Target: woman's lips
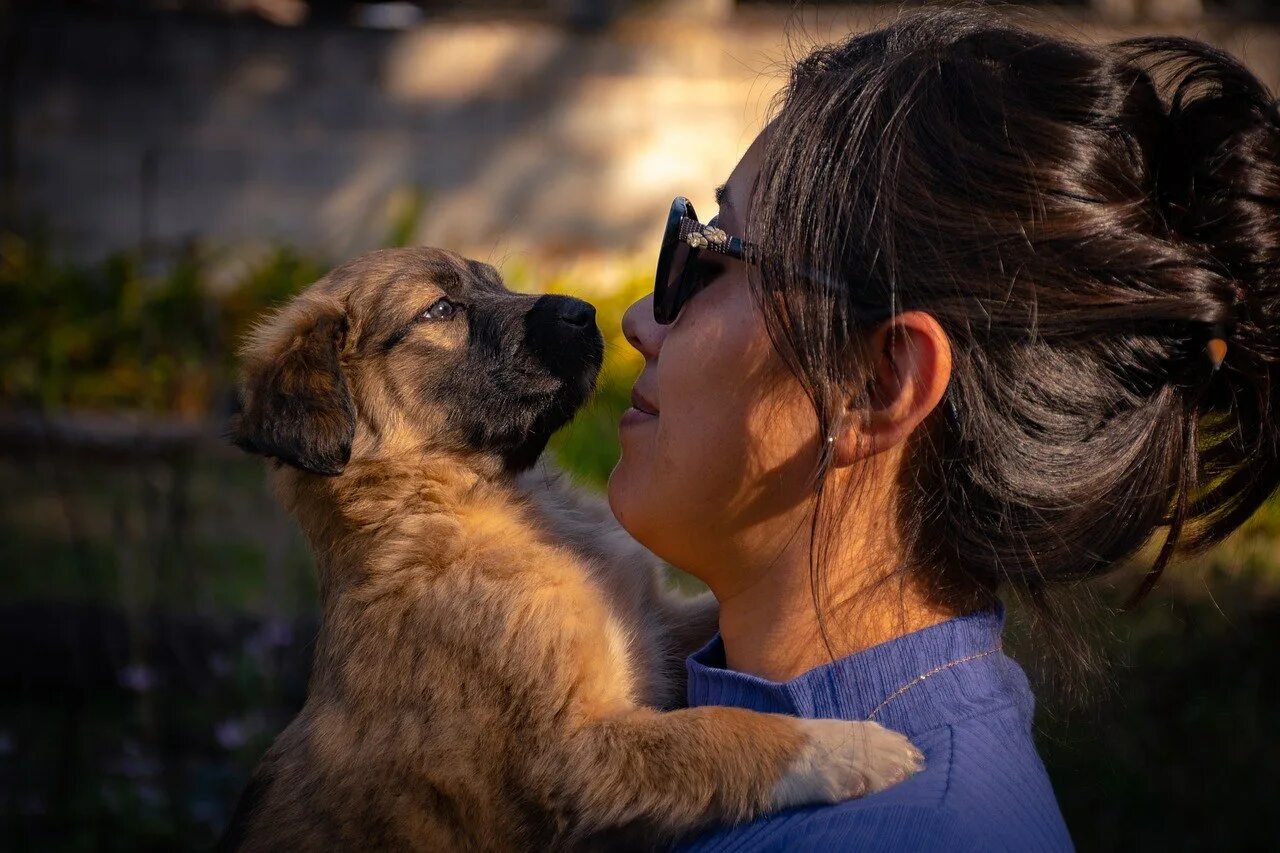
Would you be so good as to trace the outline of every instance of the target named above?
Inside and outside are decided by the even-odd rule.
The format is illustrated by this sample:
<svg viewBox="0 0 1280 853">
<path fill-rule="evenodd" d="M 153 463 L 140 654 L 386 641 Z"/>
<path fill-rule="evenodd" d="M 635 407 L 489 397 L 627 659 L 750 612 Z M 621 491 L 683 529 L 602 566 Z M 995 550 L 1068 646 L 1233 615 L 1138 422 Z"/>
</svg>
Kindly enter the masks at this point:
<svg viewBox="0 0 1280 853">
<path fill-rule="evenodd" d="M 643 423 L 657 421 L 657 415 L 632 407 L 631 407 L 625 410 L 619 421 L 619 428 L 623 429 Z"/>
<path fill-rule="evenodd" d="M 650 402 L 643 394 L 633 388 L 631 396 L 632 406 L 625 411 L 620 420 L 619 429 L 652 421 L 657 419 L 657 407 Z"/>
<path fill-rule="evenodd" d="M 656 417 L 658 412 L 658 407 L 654 404 L 643 394 L 638 389 L 633 387 L 630 400 L 633 408 L 643 413 Z"/>
</svg>

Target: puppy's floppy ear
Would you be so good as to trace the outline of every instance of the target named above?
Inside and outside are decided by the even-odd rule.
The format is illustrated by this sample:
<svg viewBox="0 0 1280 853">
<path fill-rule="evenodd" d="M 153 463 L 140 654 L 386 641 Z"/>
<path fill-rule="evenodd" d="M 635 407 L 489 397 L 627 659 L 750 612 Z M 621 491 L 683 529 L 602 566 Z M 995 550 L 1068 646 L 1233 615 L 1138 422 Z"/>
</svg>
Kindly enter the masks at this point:
<svg viewBox="0 0 1280 853">
<path fill-rule="evenodd" d="M 341 306 L 333 300 L 309 299 L 304 296 L 292 303 L 254 332 L 244 350 L 245 361 L 240 388 L 241 411 L 231 419 L 230 440 L 246 451 L 272 457 L 311 472 L 328 475 L 340 474 L 349 460 L 356 426 L 355 409 L 340 357 L 349 322 Z"/>
</svg>

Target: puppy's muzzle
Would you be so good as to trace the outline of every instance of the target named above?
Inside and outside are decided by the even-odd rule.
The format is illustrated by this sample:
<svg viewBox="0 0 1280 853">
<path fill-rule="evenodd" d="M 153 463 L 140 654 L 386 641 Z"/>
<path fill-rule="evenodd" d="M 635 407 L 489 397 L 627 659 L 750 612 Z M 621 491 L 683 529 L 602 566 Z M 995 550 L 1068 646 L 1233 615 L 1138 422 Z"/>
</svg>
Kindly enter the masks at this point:
<svg viewBox="0 0 1280 853">
<path fill-rule="evenodd" d="M 583 377 L 584 372 L 598 367 L 602 350 L 602 340 L 595 322 L 596 310 L 590 303 L 569 296 L 545 295 L 538 298 L 526 316 L 526 338 L 530 351 L 555 376 L 568 383 Z"/>
</svg>

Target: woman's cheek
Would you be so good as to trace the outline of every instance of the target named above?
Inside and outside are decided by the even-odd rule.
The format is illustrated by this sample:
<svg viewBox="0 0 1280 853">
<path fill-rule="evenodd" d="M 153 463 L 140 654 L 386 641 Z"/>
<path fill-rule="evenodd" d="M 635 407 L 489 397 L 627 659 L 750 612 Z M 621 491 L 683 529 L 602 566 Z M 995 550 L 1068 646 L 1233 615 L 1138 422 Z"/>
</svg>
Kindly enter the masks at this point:
<svg viewBox="0 0 1280 853">
<path fill-rule="evenodd" d="M 699 551 L 727 547 L 743 503 L 757 497 L 745 495 L 761 460 L 761 424 L 755 423 L 761 397 L 771 383 L 764 379 L 772 351 L 744 281 L 724 281 L 707 288 L 687 309 L 665 338 L 656 370 L 660 414 L 656 420 L 623 427 L 621 459 L 609 483 L 610 504 L 622 524 L 637 539 L 671 563 L 692 567 L 707 556 Z"/>
<path fill-rule="evenodd" d="M 715 525 L 717 512 L 724 506 L 726 471 L 732 472 L 733 447 L 743 439 L 742 422 L 730 426 L 732 402 L 696 369 L 674 369 L 701 364 L 679 338 L 671 349 L 664 348 L 658 384 L 660 413 L 656 419 L 624 426 L 620 436 L 622 455 L 609 481 L 609 498 L 614 514 L 633 537 L 666 559 L 678 565 L 696 559 L 689 549 Z"/>
</svg>

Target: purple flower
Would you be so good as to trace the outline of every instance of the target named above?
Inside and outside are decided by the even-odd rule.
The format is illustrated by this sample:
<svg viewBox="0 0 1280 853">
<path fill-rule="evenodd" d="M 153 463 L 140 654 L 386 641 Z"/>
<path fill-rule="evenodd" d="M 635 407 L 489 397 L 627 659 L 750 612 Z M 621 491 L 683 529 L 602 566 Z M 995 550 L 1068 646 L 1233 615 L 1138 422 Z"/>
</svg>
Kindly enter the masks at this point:
<svg viewBox="0 0 1280 853">
<path fill-rule="evenodd" d="M 252 737 L 262 732 L 266 726 L 265 720 L 259 713 L 254 713 L 242 718 L 229 718 L 215 724 L 214 733 L 215 739 L 224 749 L 231 750 L 238 748 L 243 745 Z"/>
<path fill-rule="evenodd" d="M 215 739 L 222 748 L 229 750 L 233 750 L 241 746 L 247 741 L 249 734 L 246 726 L 243 720 L 232 718 L 216 723 L 214 731 Z"/>
<path fill-rule="evenodd" d="M 121 686 L 139 693 L 148 692 L 155 687 L 157 680 L 155 673 L 150 667 L 142 663 L 133 663 L 123 668 L 118 675 Z"/>
</svg>

